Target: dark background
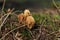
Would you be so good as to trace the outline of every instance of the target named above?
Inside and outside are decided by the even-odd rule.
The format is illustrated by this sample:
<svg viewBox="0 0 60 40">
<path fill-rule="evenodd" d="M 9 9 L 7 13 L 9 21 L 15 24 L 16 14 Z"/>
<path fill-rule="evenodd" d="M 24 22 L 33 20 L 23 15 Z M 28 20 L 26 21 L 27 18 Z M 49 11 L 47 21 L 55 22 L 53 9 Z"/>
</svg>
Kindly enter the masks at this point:
<svg viewBox="0 0 60 40">
<path fill-rule="evenodd" d="M 21 9 L 30 8 L 33 9 L 31 8 L 38 9 L 49 8 L 53 8 L 53 5 L 52 0 L 6 0 L 5 8 L 12 8 Z M 2 7 L 3 1 L 4 0 L 0 0 L 0 9 Z M 60 0 L 55 0 L 56 3 L 60 4 Z"/>
</svg>

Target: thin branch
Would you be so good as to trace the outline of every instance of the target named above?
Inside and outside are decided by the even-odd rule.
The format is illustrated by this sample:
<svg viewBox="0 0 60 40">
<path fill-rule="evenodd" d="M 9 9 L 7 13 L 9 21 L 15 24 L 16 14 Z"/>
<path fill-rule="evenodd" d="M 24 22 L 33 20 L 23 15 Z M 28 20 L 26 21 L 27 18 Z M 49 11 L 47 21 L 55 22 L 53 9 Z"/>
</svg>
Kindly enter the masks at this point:
<svg viewBox="0 0 60 40">
<path fill-rule="evenodd" d="M 0 26 L 0 31 L 1 29 L 1 28 L 4 24 L 6 20 L 11 13 L 8 13 L 4 20 Z"/>
<path fill-rule="evenodd" d="M 7 15 L 4 20 L 0 26 L 0 30 L 1 32 L 1 28 L 4 24 L 6 20 L 14 9 L 12 9 L 11 12 L 7 13 Z"/>
<path fill-rule="evenodd" d="M 58 7 L 54 0 L 52 0 L 53 5 L 56 7 L 58 12 L 60 13 L 60 8 L 59 10 L 60 7 Z"/>
<path fill-rule="evenodd" d="M 13 39 L 16 40 L 15 37 L 15 33 L 13 32 L 12 31 Z M 13 26 L 11 22 L 10 24 L 11 28 L 11 30 Z"/>
<path fill-rule="evenodd" d="M 38 40 L 42 33 L 41 30 L 42 30 L 42 26 L 40 26 L 39 30 L 39 34 L 35 40 Z"/>
<path fill-rule="evenodd" d="M 6 0 L 3 0 L 2 12 L 3 12 Z"/>
<path fill-rule="evenodd" d="M 3 17 L 7 15 L 6 13 L 5 15 L 4 15 L 0 18 L 0 22 L 3 18 Z"/>
<path fill-rule="evenodd" d="M 25 26 L 26 25 L 22 25 L 22 26 L 16 28 L 10 31 L 3 36 L 0 40 L 1 40 L 5 37 L 10 33 L 13 32 L 13 31 Z"/>
<path fill-rule="evenodd" d="M 31 35 L 33 39 L 34 37 L 34 36 L 30 30 L 26 28 L 29 32 Z"/>
<path fill-rule="evenodd" d="M 46 36 L 50 36 L 51 34 L 55 34 L 59 33 L 59 31 L 55 31 L 51 33 Z"/>
<path fill-rule="evenodd" d="M 17 10 L 12 13 L 21 12 L 23 11 Z"/>
<path fill-rule="evenodd" d="M 58 9 L 60 8 L 56 5 L 56 4 L 54 0 L 52 0 L 53 5 Z"/>
<path fill-rule="evenodd" d="M 42 26 L 44 23 L 46 19 L 45 17 L 45 19 L 41 24 L 39 30 L 39 34 L 36 39 L 33 40 L 38 40 L 42 33 L 41 29 L 42 31 Z"/>
</svg>

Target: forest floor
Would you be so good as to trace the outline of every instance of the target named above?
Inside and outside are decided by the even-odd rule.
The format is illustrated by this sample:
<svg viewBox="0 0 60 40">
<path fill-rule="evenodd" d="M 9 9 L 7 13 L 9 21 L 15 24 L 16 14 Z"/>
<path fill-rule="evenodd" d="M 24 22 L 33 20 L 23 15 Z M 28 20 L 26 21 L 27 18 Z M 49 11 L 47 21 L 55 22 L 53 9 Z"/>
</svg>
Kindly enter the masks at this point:
<svg viewBox="0 0 60 40">
<path fill-rule="evenodd" d="M 27 29 L 25 25 L 21 25 L 19 24 L 18 19 L 16 15 L 19 15 L 17 14 L 18 12 L 16 14 L 16 11 L 12 11 L 11 14 L 7 13 L 7 12 L 0 12 L 0 40 L 59 40 L 60 37 L 60 14 L 57 9 L 47 9 L 46 7 L 45 9 L 42 10 L 42 9 L 37 11 L 37 12 L 33 12 L 33 11 L 31 13 L 34 18 L 36 22 L 34 26 L 30 31 L 28 28 Z M 34 9 L 33 10 L 34 10 Z M 36 10 L 35 11 L 36 11 Z"/>
</svg>

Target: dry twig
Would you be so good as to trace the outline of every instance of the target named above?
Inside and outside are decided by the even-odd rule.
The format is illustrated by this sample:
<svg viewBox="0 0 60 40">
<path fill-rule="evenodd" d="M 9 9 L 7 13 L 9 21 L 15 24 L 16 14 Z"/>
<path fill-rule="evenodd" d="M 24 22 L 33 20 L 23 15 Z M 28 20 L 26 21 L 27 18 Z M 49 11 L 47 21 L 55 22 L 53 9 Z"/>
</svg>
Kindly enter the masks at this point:
<svg viewBox="0 0 60 40">
<path fill-rule="evenodd" d="M 6 0 L 3 0 L 2 12 L 3 12 Z"/>
<path fill-rule="evenodd" d="M 0 40 L 5 39 L 3 38 L 7 36 L 7 35 L 15 30 L 25 26 L 26 25 L 22 25 L 22 26 L 16 28 L 5 34 Z"/>
<path fill-rule="evenodd" d="M 0 18 L 0 22 L 3 18 L 3 17 L 7 15 L 6 13 L 5 15 L 4 15 Z"/>
<path fill-rule="evenodd" d="M 11 12 L 7 13 L 7 15 L 4 20 L 0 26 L 0 30 L 1 32 L 1 28 L 4 24 L 6 20 L 14 9 L 12 9 Z"/>
<path fill-rule="evenodd" d="M 58 12 L 60 13 L 60 8 L 59 10 L 60 7 L 58 7 L 54 0 L 52 0 L 53 5 L 56 7 Z"/>
<path fill-rule="evenodd" d="M 0 31 L 1 29 L 1 28 L 4 24 L 6 20 L 11 13 L 7 14 L 7 15 L 4 20 L 0 26 Z"/>
</svg>

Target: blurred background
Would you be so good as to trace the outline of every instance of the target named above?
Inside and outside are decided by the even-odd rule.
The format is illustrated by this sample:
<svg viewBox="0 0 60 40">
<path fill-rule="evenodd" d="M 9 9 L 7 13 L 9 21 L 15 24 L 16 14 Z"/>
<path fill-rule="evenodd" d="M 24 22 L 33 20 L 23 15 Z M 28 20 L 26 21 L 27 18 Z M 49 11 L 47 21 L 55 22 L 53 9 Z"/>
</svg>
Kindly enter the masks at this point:
<svg viewBox="0 0 60 40">
<path fill-rule="evenodd" d="M 53 0 L 6 0 L 5 8 L 10 8 L 23 9 L 27 8 L 39 10 L 40 9 L 49 8 L 53 8 L 54 7 L 52 1 Z M 60 5 L 60 0 L 55 0 L 55 1 L 58 5 L 59 7 Z M 0 0 L 0 9 L 2 7 L 3 1 L 4 0 Z"/>
</svg>

